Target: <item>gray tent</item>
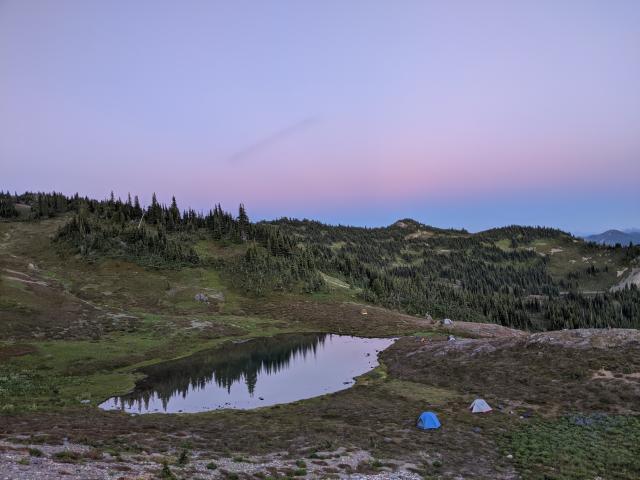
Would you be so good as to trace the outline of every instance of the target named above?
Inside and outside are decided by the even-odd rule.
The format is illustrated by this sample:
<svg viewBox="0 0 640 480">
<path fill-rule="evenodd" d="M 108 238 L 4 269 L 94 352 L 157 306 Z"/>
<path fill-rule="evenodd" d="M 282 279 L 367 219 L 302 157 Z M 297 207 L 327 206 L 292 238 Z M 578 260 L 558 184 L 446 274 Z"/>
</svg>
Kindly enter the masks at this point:
<svg viewBox="0 0 640 480">
<path fill-rule="evenodd" d="M 478 398 L 479 399 L 475 399 L 469 407 L 472 413 L 486 413 L 492 411 L 492 409 L 489 405 L 484 399 Z"/>
</svg>

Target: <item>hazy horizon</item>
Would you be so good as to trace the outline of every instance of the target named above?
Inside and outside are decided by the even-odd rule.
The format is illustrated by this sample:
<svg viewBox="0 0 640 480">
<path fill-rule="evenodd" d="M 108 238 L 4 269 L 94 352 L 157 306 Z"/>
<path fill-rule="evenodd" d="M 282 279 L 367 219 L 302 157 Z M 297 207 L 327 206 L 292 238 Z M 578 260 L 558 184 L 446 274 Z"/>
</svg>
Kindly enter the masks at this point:
<svg viewBox="0 0 640 480">
<path fill-rule="evenodd" d="M 579 237 L 602 233 L 608 230 L 618 230 L 628 233 L 635 233 L 640 232 L 640 228 L 633 226 L 626 226 L 614 225 L 595 231 L 586 231 L 566 229 L 556 225 L 541 223 L 506 223 L 490 224 L 481 228 L 470 228 L 466 225 L 438 224 L 419 217 L 399 214 L 395 217 L 391 217 L 387 223 L 378 223 L 337 222 L 327 219 L 305 215 L 296 216 L 280 215 L 269 217 L 252 215 L 251 206 L 245 205 L 251 221 L 275 221 L 286 217 L 292 219 L 318 221 L 328 225 L 338 226 L 336 225 L 370 228 L 387 227 L 400 220 L 411 219 L 428 226 L 446 229 L 450 228 L 457 229 L 464 229 L 472 233 L 480 232 L 484 230 L 512 225 L 533 226 L 542 226 L 560 229 Z M 185 205 L 176 197 L 177 204 L 181 211 L 192 209 L 199 213 L 205 214 L 219 202 L 213 201 L 206 206 L 200 207 L 189 205 Z M 78 195 L 99 200 L 107 200 L 111 195 L 99 196 L 88 195 L 80 192 L 57 192 L 69 196 Z M 143 208 L 150 206 L 152 194 L 148 195 L 137 195 Z M 166 198 L 156 195 L 159 203 L 169 206 L 174 195 L 170 195 Z M 128 192 L 122 196 L 114 193 L 115 198 L 126 202 L 129 194 L 133 199 L 137 194 L 133 192 Z M 222 204 L 223 210 L 236 214 L 239 205 L 228 205 Z M 19 195 L 30 190 L 19 191 L 9 190 L 9 193 Z M 52 189 L 36 190 L 36 192 L 53 193 Z M 0 192 L 8 190 L 0 187 Z"/>
<path fill-rule="evenodd" d="M 165 204 L 175 194 L 182 208 L 207 209 L 217 201 L 230 211 L 244 201 L 252 218 L 304 217 L 338 225 L 383 226 L 407 216 L 433 226 L 479 230 L 508 224 L 547 225 L 573 232 L 596 233 L 612 228 L 639 228 L 640 217 L 640 2 L 561 1 L 517 2 L 498 1 L 310 2 L 149 2 L 9 1 L 0 2 L 0 189 L 56 191 L 106 198 L 111 190 L 124 199 L 129 191 L 148 203 L 153 190 Z"/>
</svg>

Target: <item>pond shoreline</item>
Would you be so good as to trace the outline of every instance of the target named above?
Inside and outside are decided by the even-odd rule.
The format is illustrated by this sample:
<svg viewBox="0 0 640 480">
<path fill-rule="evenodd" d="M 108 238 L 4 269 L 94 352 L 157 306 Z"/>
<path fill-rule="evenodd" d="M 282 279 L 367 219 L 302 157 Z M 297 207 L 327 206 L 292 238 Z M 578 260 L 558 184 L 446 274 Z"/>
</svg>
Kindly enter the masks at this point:
<svg viewBox="0 0 640 480">
<path fill-rule="evenodd" d="M 145 375 L 128 394 L 109 398 L 98 406 L 105 410 L 120 410 L 131 414 L 172 413 L 202 413 L 207 411 L 229 409 L 251 409 L 288 403 L 340 391 L 353 385 L 356 378 L 378 367 L 378 354 L 396 341 L 397 337 L 385 338 L 374 338 L 322 333 L 287 333 L 272 336 L 226 342 L 217 348 L 202 350 L 186 357 L 143 367 L 137 373 Z"/>
</svg>

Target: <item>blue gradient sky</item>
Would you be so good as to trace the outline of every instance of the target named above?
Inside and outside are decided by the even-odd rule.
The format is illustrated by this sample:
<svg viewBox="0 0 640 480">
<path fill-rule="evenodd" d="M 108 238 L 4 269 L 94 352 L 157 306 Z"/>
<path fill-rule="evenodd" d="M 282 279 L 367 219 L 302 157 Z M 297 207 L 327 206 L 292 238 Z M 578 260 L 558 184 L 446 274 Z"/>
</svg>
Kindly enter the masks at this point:
<svg viewBox="0 0 640 480">
<path fill-rule="evenodd" d="M 0 0 L 0 189 L 54 190 L 103 197 L 112 190 L 124 197 L 129 190 L 147 200 L 155 189 L 165 202 L 175 193 L 182 207 L 208 208 L 215 201 L 230 209 L 243 200 L 253 218 L 308 217 L 335 223 L 382 225 L 408 215 L 431 225 L 465 227 L 472 230 L 513 223 L 550 225 L 581 232 L 640 225 L 640 2 L 636 1 L 305 1 L 66 1 Z"/>
</svg>

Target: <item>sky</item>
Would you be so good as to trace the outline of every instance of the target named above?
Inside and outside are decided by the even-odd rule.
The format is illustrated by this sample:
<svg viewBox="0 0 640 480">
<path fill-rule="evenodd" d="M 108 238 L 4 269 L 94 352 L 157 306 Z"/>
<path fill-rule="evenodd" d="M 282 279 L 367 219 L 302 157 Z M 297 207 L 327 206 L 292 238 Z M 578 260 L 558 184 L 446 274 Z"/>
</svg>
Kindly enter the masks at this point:
<svg viewBox="0 0 640 480">
<path fill-rule="evenodd" d="M 154 190 L 165 203 L 175 194 L 181 207 L 205 209 L 218 202 L 231 211 L 243 201 L 252 219 L 288 217 L 312 218 L 331 223 L 380 226 L 408 216 L 434 226 L 467 228 L 472 231 L 508 224 L 548 225 L 584 234 L 611 228 L 640 227 L 640 2 L 635 0 L 437 1 L 388 0 L 248 1 L 0 0 L 0 189 L 58 191 L 98 197 L 136 195 L 148 202 Z"/>
</svg>

